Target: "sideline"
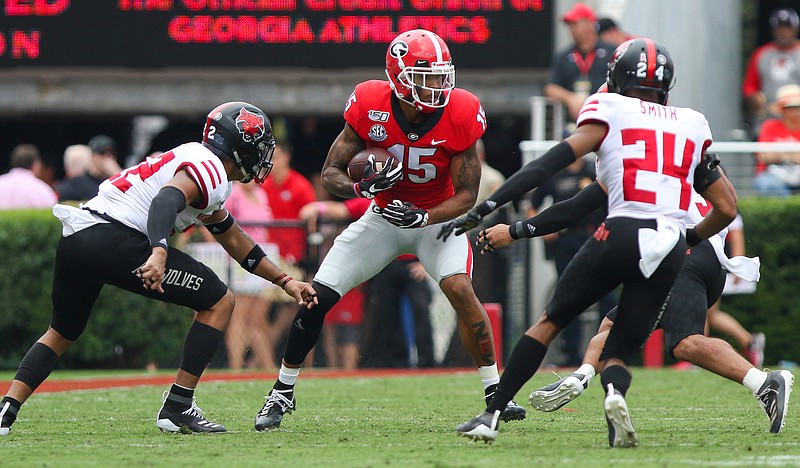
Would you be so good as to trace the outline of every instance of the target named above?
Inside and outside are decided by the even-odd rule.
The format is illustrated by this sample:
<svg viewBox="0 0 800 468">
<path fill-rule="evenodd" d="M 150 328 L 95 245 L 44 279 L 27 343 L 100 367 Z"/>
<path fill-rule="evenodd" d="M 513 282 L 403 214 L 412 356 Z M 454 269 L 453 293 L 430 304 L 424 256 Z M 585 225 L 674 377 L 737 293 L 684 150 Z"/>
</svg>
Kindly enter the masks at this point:
<svg viewBox="0 0 800 468">
<path fill-rule="evenodd" d="M 83 378 L 46 380 L 36 390 L 36 394 L 127 387 L 167 385 L 174 383 L 174 374 L 144 374 L 138 375 L 131 375 L 115 377 L 87 377 Z M 462 373 L 475 373 L 473 368 L 407 369 L 361 369 L 349 371 L 339 370 L 315 369 L 303 369 L 303 379 L 312 378 L 330 379 L 347 378 L 365 378 L 398 377 L 424 375 L 448 375 Z M 200 383 L 236 381 L 266 380 L 271 382 L 277 378 L 277 372 L 268 372 L 206 371 L 202 377 Z M 10 381 L 0 382 L 0 394 L 4 395 L 10 386 Z"/>
</svg>

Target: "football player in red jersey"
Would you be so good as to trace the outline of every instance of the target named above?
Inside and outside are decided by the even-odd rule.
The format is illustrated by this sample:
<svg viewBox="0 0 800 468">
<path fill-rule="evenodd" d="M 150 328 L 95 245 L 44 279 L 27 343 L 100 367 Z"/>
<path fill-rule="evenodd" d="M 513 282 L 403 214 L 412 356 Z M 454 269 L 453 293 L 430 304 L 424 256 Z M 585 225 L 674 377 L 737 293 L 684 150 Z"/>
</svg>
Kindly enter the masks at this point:
<svg viewBox="0 0 800 468">
<path fill-rule="evenodd" d="M 124 170 L 101 183 L 98 194 L 80 207 L 55 205 L 53 212 L 63 225 L 62 236 L 56 249 L 52 297 L 53 313 L 50 327 L 29 350 L 23 358 L 6 396 L 0 402 L 0 436 L 8 434 L 22 405 L 53 370 L 59 358 L 83 333 L 94 305 L 104 285 L 109 284 L 145 297 L 190 308 L 197 312 L 186 338 L 178 373 L 157 416 L 156 424 L 162 431 L 199 433 L 226 432 L 225 426 L 207 420 L 195 404 L 194 389 L 222 340 L 234 307 L 234 295 L 213 271 L 181 250 L 169 246 L 167 239 L 173 233 L 203 223 L 227 252 L 249 272 L 270 280 L 304 306 L 314 307 L 316 294 L 309 284 L 291 278 L 267 258 L 262 249 L 240 227 L 223 206 L 230 195 L 233 180 L 263 182 L 270 172 L 275 144 L 270 121 L 264 112 L 252 104 L 237 101 L 221 104 L 208 114 L 201 142 L 186 143 Z"/>
<path fill-rule="evenodd" d="M 374 200 L 369 211 L 338 236 L 312 282 L 320 303 L 312 310 L 300 310 L 294 320 L 278 378 L 255 422 L 256 430 L 278 429 L 284 414 L 295 409 L 294 387 L 301 364 L 318 339 L 326 312 L 349 290 L 374 276 L 400 254 L 414 254 L 439 284 L 455 310 L 462 342 L 478 368 L 487 398 L 492 395 L 499 380 L 491 324 L 471 284 L 472 252 L 466 238 L 453 238 L 444 243 L 436 239 L 438 228 L 435 224 L 450 220 L 469 210 L 475 204 L 480 178 L 480 164 L 475 144 L 487 128 L 485 114 L 477 98 L 467 91 L 455 88 L 455 70 L 448 47 L 438 35 L 426 30 L 412 30 L 400 34 L 389 45 L 386 57 L 387 81 L 373 80 L 359 83 L 344 108 L 345 127 L 330 148 L 322 173 L 323 185 L 334 195 L 345 198 L 362 197 Z M 348 162 L 363 148 L 376 146 L 386 149 L 397 158 L 378 171 L 368 167 L 363 180 L 354 183 L 347 173 Z M 502 413 L 505 420 L 524 419 L 526 410 L 511 400 Z"/>
</svg>

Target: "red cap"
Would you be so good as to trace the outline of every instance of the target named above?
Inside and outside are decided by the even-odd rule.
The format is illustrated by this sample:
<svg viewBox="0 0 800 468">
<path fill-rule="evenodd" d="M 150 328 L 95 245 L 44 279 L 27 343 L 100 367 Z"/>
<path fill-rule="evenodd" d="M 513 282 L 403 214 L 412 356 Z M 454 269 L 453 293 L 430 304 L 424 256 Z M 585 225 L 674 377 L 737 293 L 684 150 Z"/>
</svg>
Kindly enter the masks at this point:
<svg viewBox="0 0 800 468">
<path fill-rule="evenodd" d="M 571 23 L 576 22 L 582 19 L 585 19 L 593 22 L 597 20 L 597 18 L 593 9 L 587 5 L 583 3 L 576 3 L 570 10 L 565 13 L 562 19 L 565 23 Z"/>
</svg>

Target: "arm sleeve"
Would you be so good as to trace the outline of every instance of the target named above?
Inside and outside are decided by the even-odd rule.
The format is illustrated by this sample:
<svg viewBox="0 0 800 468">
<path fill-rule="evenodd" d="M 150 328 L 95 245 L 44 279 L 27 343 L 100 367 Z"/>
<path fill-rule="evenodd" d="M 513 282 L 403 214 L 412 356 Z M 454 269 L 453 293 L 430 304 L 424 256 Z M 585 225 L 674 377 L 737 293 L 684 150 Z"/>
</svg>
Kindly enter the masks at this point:
<svg viewBox="0 0 800 468">
<path fill-rule="evenodd" d="M 149 208 L 147 225 L 148 235 L 151 247 L 159 246 L 164 248 L 168 248 L 168 244 L 167 239 L 173 230 L 177 214 L 185 208 L 186 204 L 186 200 L 183 192 L 175 187 L 168 186 L 162 188 L 152 201 Z"/>
<path fill-rule="evenodd" d="M 595 210 L 607 204 L 607 195 L 598 182 L 593 182 L 570 199 L 554 204 L 537 215 L 524 221 L 519 221 L 509 227 L 509 231 L 514 240 L 525 237 L 531 238 L 553 233 L 570 226 L 587 216 Z"/>
<path fill-rule="evenodd" d="M 576 155 L 569 144 L 562 141 L 553 147 L 540 157 L 524 166 L 513 175 L 490 196 L 489 200 L 495 203 L 494 207 L 499 207 L 541 185 L 550 177 L 576 160 Z"/>
</svg>

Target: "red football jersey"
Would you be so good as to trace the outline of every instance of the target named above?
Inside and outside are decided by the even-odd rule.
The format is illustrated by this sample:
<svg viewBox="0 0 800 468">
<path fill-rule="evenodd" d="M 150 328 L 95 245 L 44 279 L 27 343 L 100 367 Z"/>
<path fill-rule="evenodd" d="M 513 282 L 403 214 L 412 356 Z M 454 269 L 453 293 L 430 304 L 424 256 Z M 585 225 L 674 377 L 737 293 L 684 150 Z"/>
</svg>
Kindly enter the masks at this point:
<svg viewBox="0 0 800 468">
<path fill-rule="evenodd" d="M 379 193 L 375 200 L 380 207 L 384 207 L 394 199 L 413 203 L 420 208 L 429 209 L 449 198 L 454 194 L 450 171 L 451 157 L 467 149 L 483 135 L 487 124 L 484 112 L 477 97 L 467 91 L 457 88 L 452 91 L 448 105 L 431 114 L 425 123 L 419 124 L 408 123 L 403 116 L 399 101 L 395 99 L 387 81 L 372 80 L 358 84 L 345 107 L 344 119 L 366 143 L 367 147 L 380 147 L 388 150 L 403 162 L 403 176 L 392 188 Z"/>
</svg>

